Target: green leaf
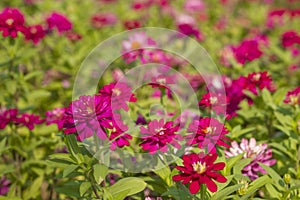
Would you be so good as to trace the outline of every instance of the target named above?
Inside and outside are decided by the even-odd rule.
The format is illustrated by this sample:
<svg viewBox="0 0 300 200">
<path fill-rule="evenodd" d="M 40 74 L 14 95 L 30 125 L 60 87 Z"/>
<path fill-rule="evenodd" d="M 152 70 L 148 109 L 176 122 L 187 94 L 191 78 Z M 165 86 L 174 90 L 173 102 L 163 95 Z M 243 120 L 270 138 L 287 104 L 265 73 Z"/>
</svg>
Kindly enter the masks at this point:
<svg viewBox="0 0 300 200">
<path fill-rule="evenodd" d="M 180 183 L 176 184 L 179 185 L 179 188 L 174 187 L 174 186 L 169 188 L 167 192 L 164 193 L 160 196 L 172 196 L 174 199 L 179 200 L 183 200 L 181 199 L 188 200 L 197 200 L 195 199 L 199 200 L 200 199 L 196 197 L 191 194 L 185 186 Z"/>
<path fill-rule="evenodd" d="M 71 182 L 68 182 L 64 184 L 64 185 L 60 187 L 56 187 L 55 190 L 57 193 L 61 193 L 67 195 L 69 197 L 74 197 L 79 198 L 81 197 L 80 194 L 79 190 L 81 183 L 77 181 L 78 182 L 74 182 L 75 181 Z"/>
<path fill-rule="evenodd" d="M 271 168 L 270 167 L 265 165 L 261 163 L 258 164 L 270 175 L 272 179 L 275 184 L 274 184 L 277 188 L 278 189 L 282 191 L 285 191 L 285 187 L 283 186 L 285 186 L 284 181 L 277 172 L 276 172 Z"/>
<path fill-rule="evenodd" d="M 237 185 L 231 186 L 224 188 L 224 189 L 217 192 L 211 197 L 211 200 L 218 200 L 222 199 L 227 196 L 236 191 L 241 187 L 242 187 L 243 184 L 239 184 Z"/>
<path fill-rule="evenodd" d="M 269 194 L 272 198 L 275 198 L 280 199 L 281 195 L 281 193 L 276 190 L 273 186 L 274 185 L 268 184 L 265 185 L 265 186 Z"/>
<path fill-rule="evenodd" d="M 272 178 L 271 180 L 268 175 L 264 175 L 264 176 L 258 178 L 252 182 L 251 182 L 249 186 L 246 194 L 241 198 L 239 199 L 241 200 L 245 200 L 249 197 L 260 188 L 267 184 L 272 182 Z"/>
<path fill-rule="evenodd" d="M 82 183 L 81 184 L 79 189 L 80 195 L 80 196 L 84 196 L 84 195 L 89 188 L 91 188 L 91 183 L 89 182 L 84 182 Z"/>
<path fill-rule="evenodd" d="M 24 199 L 32 199 L 30 198 L 36 199 L 36 198 L 39 194 L 39 189 L 40 191 L 41 187 L 43 180 L 43 178 L 45 177 L 41 176 L 39 177 L 34 180 L 32 184 L 29 188 L 29 190 L 27 189 L 24 193 Z"/>
<path fill-rule="evenodd" d="M 157 168 L 159 168 L 159 169 L 154 171 L 154 173 L 161 177 L 166 183 L 169 187 L 172 183 L 171 175 L 171 171 L 168 165 L 165 165 L 159 158 L 158 161 Z"/>
<path fill-rule="evenodd" d="M 147 184 L 141 179 L 139 178 L 131 177 L 127 177 L 129 178 L 124 178 L 120 180 L 113 185 L 108 188 L 108 190 L 112 195 L 114 198 L 114 200 L 122 200 L 127 196 L 129 196 L 135 194 L 144 190 Z"/>
<path fill-rule="evenodd" d="M 93 170 L 94 168 L 94 174 L 93 174 L 95 179 L 98 184 L 100 184 L 105 178 L 108 172 L 108 167 L 102 164 L 95 164 Z"/>
<path fill-rule="evenodd" d="M 225 175 L 229 175 L 231 171 L 231 170 L 233 167 L 237 162 L 237 161 L 241 160 L 244 154 L 240 154 L 234 157 L 229 158 L 226 163 L 225 170 L 224 168 L 225 174 Z"/>
<path fill-rule="evenodd" d="M 242 174 L 242 169 L 249 164 L 252 160 L 251 158 L 248 158 L 240 160 L 233 168 L 233 171 L 235 175 L 240 174 Z"/>
<path fill-rule="evenodd" d="M 0 155 L 3 154 L 1 153 L 7 149 L 6 144 L 7 139 L 5 136 L 5 138 L 1 140 L 0 145 Z"/>
<path fill-rule="evenodd" d="M 70 165 L 64 169 L 63 174 L 63 178 L 67 177 L 69 174 L 76 170 L 79 166 L 77 165 Z"/>
</svg>

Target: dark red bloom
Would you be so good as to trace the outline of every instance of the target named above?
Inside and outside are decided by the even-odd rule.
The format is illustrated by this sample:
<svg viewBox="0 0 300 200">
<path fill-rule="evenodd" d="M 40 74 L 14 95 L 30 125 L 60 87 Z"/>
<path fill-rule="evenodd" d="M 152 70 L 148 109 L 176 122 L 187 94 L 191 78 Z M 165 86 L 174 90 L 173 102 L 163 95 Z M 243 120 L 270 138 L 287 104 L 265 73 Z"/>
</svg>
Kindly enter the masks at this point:
<svg viewBox="0 0 300 200">
<path fill-rule="evenodd" d="M 222 175 L 216 172 L 222 170 L 225 166 L 225 162 L 214 163 L 218 156 L 217 154 L 208 155 L 204 155 L 203 153 L 198 154 L 192 153 L 193 154 L 183 156 L 183 166 L 175 166 L 181 173 L 177 175 L 173 176 L 173 180 L 177 182 L 181 182 L 184 184 L 190 184 L 189 189 L 192 194 L 196 194 L 200 189 L 200 184 L 205 184 L 211 192 L 216 192 L 218 188 L 215 182 L 225 183 L 228 180 Z"/>
<path fill-rule="evenodd" d="M 63 108 L 56 108 L 54 109 L 46 112 L 46 125 L 55 124 L 57 124 L 57 126 L 59 130 L 63 128 L 64 120 L 63 121 L 65 110 L 67 109 Z"/>
<path fill-rule="evenodd" d="M 112 13 L 99 13 L 94 15 L 93 15 L 91 19 L 91 23 L 94 28 L 101 28 L 106 26 L 113 25 L 117 22 L 117 17 Z"/>
<path fill-rule="evenodd" d="M 44 38 L 45 36 L 45 31 L 41 25 L 35 25 L 27 27 L 25 32 L 24 32 L 26 40 L 31 40 L 34 44 L 38 44 L 40 40 Z"/>
<path fill-rule="evenodd" d="M 3 108 L 1 109 L 0 110 L 0 129 L 3 129 L 8 125 L 6 124 L 13 123 L 15 122 L 17 118 L 18 110 L 16 109 L 7 109 Z"/>
<path fill-rule="evenodd" d="M 187 131 L 192 134 L 190 134 L 186 136 L 188 146 L 189 145 L 197 145 L 199 148 L 204 149 L 204 148 L 208 150 L 208 152 L 212 152 L 214 153 L 216 149 L 216 145 L 220 146 L 229 147 L 231 147 L 225 142 L 230 140 L 225 135 L 229 133 L 222 123 L 220 123 L 217 119 L 211 118 L 200 118 L 199 120 L 195 120 L 191 122 Z"/>
<path fill-rule="evenodd" d="M 140 21 L 136 20 L 126 20 L 128 21 L 124 21 L 123 24 L 125 28 L 129 30 L 137 28 L 140 28 L 142 25 Z"/>
<path fill-rule="evenodd" d="M 173 122 L 167 122 L 165 123 L 163 119 L 158 120 L 160 121 L 156 120 L 150 121 L 147 128 L 146 128 L 142 126 L 140 128 L 141 133 L 143 136 L 141 137 L 142 141 L 140 145 L 145 151 L 149 151 L 150 154 L 153 154 L 159 150 L 160 151 L 164 153 L 168 151 L 168 146 L 166 145 L 170 144 L 177 148 L 180 148 L 180 144 L 175 140 L 180 136 L 175 134 L 178 130 L 179 129 L 179 125 L 177 125 L 173 126 Z"/>
<path fill-rule="evenodd" d="M 228 100 L 225 95 L 220 94 L 222 93 L 216 93 L 210 92 L 208 93 L 203 95 L 201 101 L 200 99 L 199 106 L 201 106 L 207 108 L 209 108 L 216 112 L 216 114 L 222 114 L 226 115 L 226 111 L 225 110 L 228 103 Z"/>
<path fill-rule="evenodd" d="M 197 40 L 202 41 L 204 38 L 202 34 L 199 29 L 198 29 L 190 24 L 179 24 L 177 27 L 179 32 L 180 32 L 186 35 L 190 36 L 194 36 Z"/>
<path fill-rule="evenodd" d="M 0 32 L 2 32 L 3 37 L 5 37 L 9 36 L 13 38 L 15 38 L 16 37 L 18 32 L 24 32 L 25 28 L 24 24 L 25 22 L 23 14 L 17 9 L 15 8 L 5 8 L 0 14 Z"/>
<path fill-rule="evenodd" d="M 17 125 L 19 125 L 26 126 L 29 130 L 33 130 L 34 129 L 34 125 L 43 123 L 45 120 L 40 119 L 40 116 L 32 114 L 25 113 L 23 114 L 15 120 Z"/>
<path fill-rule="evenodd" d="M 112 117 L 112 113 L 110 107 L 110 99 L 107 97 L 96 95 L 92 96 L 80 96 L 78 100 L 73 101 L 70 105 L 65 111 L 63 128 L 65 129 L 64 132 L 66 134 L 76 134 L 77 140 L 81 141 L 94 135 L 95 133 L 101 139 L 107 139 L 107 137 L 103 127 L 109 127 L 111 122 Z"/>
<path fill-rule="evenodd" d="M 288 92 L 284 101 L 284 103 L 294 105 L 299 105 L 300 103 L 300 87 L 298 87 L 293 90 Z"/>
<path fill-rule="evenodd" d="M 127 102 L 135 102 L 136 100 L 135 96 L 134 95 L 131 91 L 131 87 L 130 87 L 125 83 L 119 82 L 117 83 L 112 83 L 108 85 L 103 86 L 102 89 L 99 90 L 99 94 L 110 98 L 110 102 L 113 110 L 114 111 L 118 110 L 122 108 L 123 110 L 128 111 L 129 109 Z"/>
<path fill-rule="evenodd" d="M 245 89 L 251 91 L 253 94 L 258 95 L 258 93 L 257 89 L 262 90 L 265 88 L 272 92 L 275 88 L 271 78 L 267 71 L 263 71 L 265 72 L 254 72 L 248 75 L 245 80 L 243 89 Z"/>
<path fill-rule="evenodd" d="M 240 64 L 245 64 L 246 62 L 250 62 L 261 57 L 263 53 L 262 52 L 259 48 L 259 44 L 257 40 L 243 40 L 237 47 L 233 47 L 232 49 L 236 59 Z"/>
<path fill-rule="evenodd" d="M 47 21 L 49 29 L 57 29 L 59 33 L 65 32 L 71 30 L 73 26 L 70 20 L 65 16 L 59 13 L 55 12 L 53 12 L 47 19 Z"/>
<path fill-rule="evenodd" d="M 82 36 L 81 35 L 77 33 L 72 31 L 68 31 L 66 34 L 66 36 L 70 41 L 74 42 L 78 41 L 82 39 Z"/>
<path fill-rule="evenodd" d="M 297 32 L 293 31 L 288 31 L 284 33 L 281 38 L 282 42 L 282 46 L 286 48 L 287 47 L 293 46 L 295 44 L 300 44 L 300 37 Z"/>
</svg>

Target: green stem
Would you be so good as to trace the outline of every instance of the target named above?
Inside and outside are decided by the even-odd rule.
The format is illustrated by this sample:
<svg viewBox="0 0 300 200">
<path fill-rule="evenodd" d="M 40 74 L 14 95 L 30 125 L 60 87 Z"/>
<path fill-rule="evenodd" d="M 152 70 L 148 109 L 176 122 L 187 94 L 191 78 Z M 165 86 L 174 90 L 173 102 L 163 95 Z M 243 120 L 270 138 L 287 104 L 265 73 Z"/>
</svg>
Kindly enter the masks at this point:
<svg viewBox="0 0 300 200">
<path fill-rule="evenodd" d="M 200 190 L 201 200 L 206 200 L 206 186 L 203 184 L 202 183 Z"/>
</svg>

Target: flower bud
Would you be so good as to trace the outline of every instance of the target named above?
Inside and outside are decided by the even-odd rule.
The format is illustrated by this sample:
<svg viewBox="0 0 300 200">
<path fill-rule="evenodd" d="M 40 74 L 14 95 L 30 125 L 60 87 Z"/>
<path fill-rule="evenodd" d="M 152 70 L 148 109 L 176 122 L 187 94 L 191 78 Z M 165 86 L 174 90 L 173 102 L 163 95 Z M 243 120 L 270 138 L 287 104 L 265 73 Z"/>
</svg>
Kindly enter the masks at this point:
<svg viewBox="0 0 300 200">
<path fill-rule="evenodd" d="M 286 184 L 289 184 L 291 180 L 291 178 L 290 174 L 285 174 L 284 176 L 284 180 Z"/>
</svg>

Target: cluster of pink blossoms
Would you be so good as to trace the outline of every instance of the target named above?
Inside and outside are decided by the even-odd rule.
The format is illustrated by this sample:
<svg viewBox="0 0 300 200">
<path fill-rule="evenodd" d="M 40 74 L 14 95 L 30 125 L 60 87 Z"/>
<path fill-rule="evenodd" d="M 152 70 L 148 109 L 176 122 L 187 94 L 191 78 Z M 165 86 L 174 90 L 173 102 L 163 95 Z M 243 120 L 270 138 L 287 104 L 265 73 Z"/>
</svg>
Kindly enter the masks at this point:
<svg viewBox="0 0 300 200">
<path fill-rule="evenodd" d="M 75 38 L 79 39 L 82 37 L 76 33 L 72 31 L 72 24 L 69 19 L 65 16 L 59 13 L 55 12 L 51 13 L 45 20 L 47 24 L 40 24 L 25 26 L 25 18 L 19 9 L 7 7 L 8 8 L 4 8 L 0 14 L 0 31 L 3 37 L 7 37 L 16 38 L 18 33 L 22 33 L 27 41 L 31 40 L 34 44 L 38 44 L 40 40 L 44 38 L 48 34 L 52 31 L 56 29 L 60 33 L 66 33 L 66 36 L 72 40 Z"/>
</svg>

